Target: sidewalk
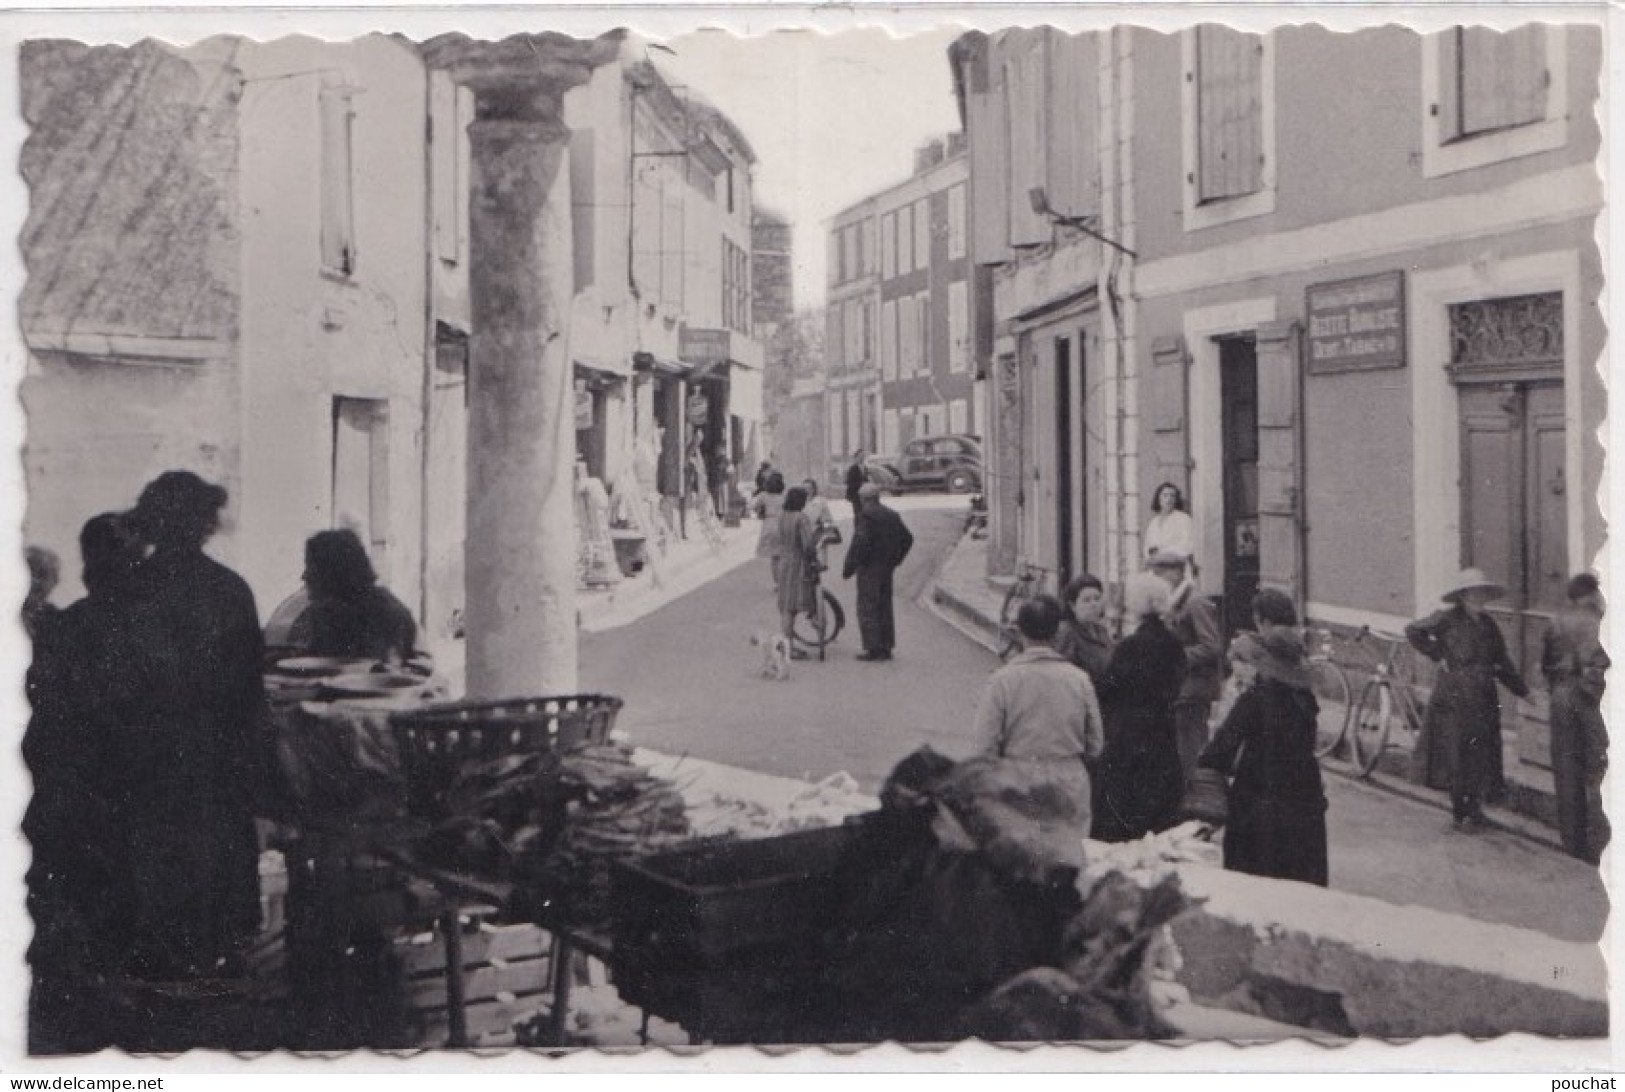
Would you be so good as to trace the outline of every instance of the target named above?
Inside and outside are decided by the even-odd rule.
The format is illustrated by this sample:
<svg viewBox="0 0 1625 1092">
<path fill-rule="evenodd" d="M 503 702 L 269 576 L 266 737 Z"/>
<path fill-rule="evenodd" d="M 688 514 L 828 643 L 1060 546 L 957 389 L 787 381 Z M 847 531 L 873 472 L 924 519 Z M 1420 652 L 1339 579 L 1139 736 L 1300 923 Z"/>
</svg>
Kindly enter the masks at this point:
<svg viewBox="0 0 1625 1092">
<path fill-rule="evenodd" d="M 926 597 L 926 604 L 945 620 L 991 651 L 998 650 L 998 621 L 1005 591 L 986 577 L 987 540 L 965 536 L 955 547 Z M 1501 806 L 1485 809 L 1493 822 L 1506 830 L 1555 849 L 1561 849 L 1555 828 L 1556 806 L 1551 773 L 1520 761 L 1513 738 L 1505 743 L 1507 798 Z M 1448 794 L 1414 784 L 1407 777 L 1411 755 L 1407 740 L 1393 741 L 1367 783 L 1392 793 L 1448 811 L 1450 806 Z M 1323 768 L 1345 778 L 1356 779 L 1354 768 L 1331 760 Z M 1322 718 L 1338 723 L 1343 715 L 1342 708 L 1328 703 Z"/>
<path fill-rule="evenodd" d="M 626 625 L 754 558 L 761 522 L 747 517 L 736 527 L 722 527 L 722 544 L 713 547 L 698 527 L 691 528 L 689 538 L 674 540 L 658 567 L 647 563 L 640 572 L 609 588 L 577 591 L 578 628 L 593 633 Z"/>
</svg>

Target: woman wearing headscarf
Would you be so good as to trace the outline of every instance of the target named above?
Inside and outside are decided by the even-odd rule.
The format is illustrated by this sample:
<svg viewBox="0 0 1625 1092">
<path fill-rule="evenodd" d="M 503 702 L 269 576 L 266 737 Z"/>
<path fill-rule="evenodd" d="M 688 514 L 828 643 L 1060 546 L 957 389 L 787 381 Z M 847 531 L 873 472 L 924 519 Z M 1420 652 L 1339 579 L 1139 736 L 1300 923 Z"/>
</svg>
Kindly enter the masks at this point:
<svg viewBox="0 0 1625 1092">
<path fill-rule="evenodd" d="M 306 540 L 304 579 L 310 604 L 289 631 L 289 644 L 310 655 L 383 660 L 401 663 L 413 654 L 418 629 L 409 608 L 380 584 L 359 536 L 347 528 L 320 532 Z"/>
<path fill-rule="evenodd" d="M 805 513 L 807 492 L 799 486 L 790 488 L 786 494 L 778 521 L 777 596 L 783 636 L 793 639 L 793 624 L 797 614 L 814 612 L 817 608 L 818 578 L 815 567 L 819 562 L 818 550 L 820 543 L 817 529 Z M 792 645 L 791 656 L 796 659 L 805 659 L 807 654 Z"/>
<path fill-rule="evenodd" d="M 261 674 L 263 648 L 254 596 L 241 576 L 204 554 L 204 545 L 217 529 L 227 492 L 189 472 L 173 471 L 160 475 L 142 491 L 130 524 L 153 550 L 136 579 L 143 602 L 138 640 L 145 654 L 167 665 L 143 701 L 143 723 L 125 739 L 124 791 L 117 800 L 136 888 L 131 914 L 134 933 L 130 962 L 132 972 L 149 978 L 178 979 L 236 973 L 242 945 L 256 930 L 259 921 L 258 848 L 252 813 L 264 764 L 265 696 Z"/>
<path fill-rule="evenodd" d="M 1094 681 L 1105 727 L 1105 748 L 1096 777 L 1093 838 L 1104 841 L 1130 841 L 1174 825 L 1185 788 L 1175 734 L 1173 706 L 1185 678 L 1185 650 L 1163 619 L 1172 592 L 1165 580 L 1144 571 L 1129 578 L 1124 589 L 1124 612 L 1137 628 L 1117 644 L 1101 677 Z"/>
<path fill-rule="evenodd" d="M 1501 708 L 1496 686 L 1498 682 L 1520 698 L 1529 691 L 1511 661 L 1498 625 L 1485 611 L 1485 605 L 1504 595 L 1504 588 L 1489 580 L 1479 568 L 1464 569 L 1441 597 L 1452 606 L 1406 626 L 1406 636 L 1412 646 L 1439 666 L 1414 758 L 1413 779 L 1451 793 L 1455 830 L 1475 833 L 1487 824 L 1481 808 L 1485 797 L 1500 791 Z"/>
<path fill-rule="evenodd" d="M 1280 591 L 1265 589 L 1254 598 L 1256 634 L 1238 648 L 1255 678 L 1239 695 L 1197 765 L 1231 779 L 1223 844 L 1224 866 L 1230 871 L 1328 885 L 1326 801 L 1315 751 L 1318 711 L 1293 602 Z"/>
</svg>

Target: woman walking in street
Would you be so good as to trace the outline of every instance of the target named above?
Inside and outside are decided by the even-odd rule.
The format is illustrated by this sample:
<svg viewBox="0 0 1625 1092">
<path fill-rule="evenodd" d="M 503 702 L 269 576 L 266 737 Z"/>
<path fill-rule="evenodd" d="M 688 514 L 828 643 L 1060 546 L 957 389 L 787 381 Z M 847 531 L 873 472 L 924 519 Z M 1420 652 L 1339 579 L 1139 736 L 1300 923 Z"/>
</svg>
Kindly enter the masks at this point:
<svg viewBox="0 0 1625 1092">
<path fill-rule="evenodd" d="M 1486 797 L 1498 793 L 1502 739 L 1497 681 L 1520 698 L 1529 692 L 1509 657 L 1501 631 L 1484 606 L 1504 595 L 1504 589 L 1491 581 L 1477 568 L 1464 569 L 1441 598 L 1453 605 L 1405 627 L 1411 646 L 1440 665 L 1414 758 L 1413 779 L 1451 793 L 1455 830 L 1475 833 L 1487 824 L 1481 808 Z"/>
<path fill-rule="evenodd" d="M 1231 779 L 1223 844 L 1224 866 L 1230 871 L 1328 885 L 1326 800 L 1315 750 L 1318 710 L 1293 602 L 1282 592 L 1266 589 L 1255 597 L 1253 610 L 1258 635 L 1239 645 L 1256 678 L 1242 691 L 1197 764 Z"/>
<path fill-rule="evenodd" d="M 1124 591 L 1125 614 L 1136 623 L 1135 631 L 1118 643 L 1096 687 L 1104 720 L 1106 743 L 1096 779 L 1094 837 L 1103 841 L 1129 841 L 1174 825 L 1184 788 L 1175 734 L 1173 706 L 1185 678 L 1184 649 L 1163 620 L 1171 592 L 1165 580 L 1145 572 L 1129 578 Z"/>
<path fill-rule="evenodd" d="M 783 508 L 778 518 L 777 596 L 783 636 L 792 639 L 791 657 L 795 659 L 807 659 L 807 654 L 793 645 L 795 617 L 802 613 L 812 613 L 817 610 L 818 578 L 818 532 L 805 512 L 807 493 L 802 487 L 792 487 L 784 496 Z"/>
<path fill-rule="evenodd" d="M 1114 642 L 1104 622 L 1104 587 L 1098 577 L 1086 573 L 1070 579 L 1063 592 L 1062 602 L 1067 614 L 1054 641 L 1054 650 L 1090 675 L 1091 680 L 1097 680 L 1103 675 L 1110 660 Z"/>
<path fill-rule="evenodd" d="M 762 522 L 755 556 L 770 558 L 775 590 L 779 585 L 779 517 L 783 510 L 785 489 L 785 482 L 781 473 L 770 469 L 766 475 L 761 489 L 752 500 L 752 509 Z"/>
</svg>

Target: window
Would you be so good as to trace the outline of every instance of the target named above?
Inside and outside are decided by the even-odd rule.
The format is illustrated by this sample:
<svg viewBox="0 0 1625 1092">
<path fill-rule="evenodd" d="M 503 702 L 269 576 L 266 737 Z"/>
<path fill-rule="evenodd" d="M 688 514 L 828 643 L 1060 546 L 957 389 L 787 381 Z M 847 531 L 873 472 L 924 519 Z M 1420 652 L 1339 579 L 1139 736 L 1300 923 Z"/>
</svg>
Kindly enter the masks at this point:
<svg viewBox="0 0 1625 1092">
<path fill-rule="evenodd" d="M 735 212 L 736 203 L 735 172 L 733 165 L 726 167 L 725 175 L 726 208 L 729 213 Z"/>
<path fill-rule="evenodd" d="M 748 253 L 725 237 L 722 241 L 722 307 L 723 325 L 727 328 L 748 334 L 750 330 L 751 307 L 750 302 L 750 274 Z"/>
<path fill-rule="evenodd" d="M 841 355 L 844 345 L 844 310 L 839 306 L 830 306 L 826 312 L 826 332 L 825 341 L 829 362 L 833 367 L 838 368 L 845 363 Z"/>
<path fill-rule="evenodd" d="M 882 437 L 881 448 L 886 451 L 893 451 L 897 450 L 900 434 L 900 428 L 899 415 L 897 409 L 885 409 L 882 413 Z"/>
<path fill-rule="evenodd" d="M 873 274 L 876 268 L 875 247 L 876 243 L 875 238 L 876 233 L 874 221 L 867 217 L 859 223 L 861 243 L 860 249 L 861 273 L 865 275 Z"/>
<path fill-rule="evenodd" d="M 470 151 L 467 127 L 473 116 L 473 91 L 455 85 L 445 72 L 435 72 L 431 78 L 431 184 L 434 214 L 434 238 L 437 257 L 448 263 L 458 263 L 465 233 L 468 202 Z M 572 137 L 572 162 L 576 155 Z"/>
<path fill-rule="evenodd" d="M 321 149 L 321 214 L 320 242 L 322 267 L 328 272 L 347 277 L 356 272 L 356 250 L 354 234 L 353 177 L 353 96 L 356 88 L 330 85 L 320 91 Z"/>
<path fill-rule="evenodd" d="M 1567 143 L 1565 29 L 1557 24 L 1530 24 L 1503 32 L 1483 27 L 1457 27 L 1444 31 L 1426 43 L 1423 54 L 1424 135 L 1423 144 L 1423 175 L 1431 177 L 1562 147 Z"/>
<path fill-rule="evenodd" d="M 855 226 L 850 226 L 841 232 L 842 240 L 842 281 L 853 280 L 858 276 L 856 231 Z"/>
<path fill-rule="evenodd" d="M 866 363 L 873 359 L 873 301 L 865 298 L 861 304 L 861 323 L 862 333 L 859 346 L 860 350 L 860 360 Z"/>
<path fill-rule="evenodd" d="M 830 453 L 835 456 L 843 455 L 853 449 L 844 445 L 844 431 L 842 425 L 842 413 L 843 403 L 839 394 L 827 395 L 826 408 L 828 419 L 828 440 Z"/>
<path fill-rule="evenodd" d="M 962 183 L 950 188 L 948 192 L 947 230 L 948 234 L 948 260 L 956 260 L 964 257 L 966 253 L 966 220 L 965 187 Z"/>
<path fill-rule="evenodd" d="M 896 275 L 896 218 L 894 214 L 886 214 L 881 219 L 881 274 L 884 279 L 889 279 Z"/>
<path fill-rule="evenodd" d="M 918 347 L 917 370 L 921 372 L 932 371 L 932 360 L 930 330 L 930 296 L 928 291 L 917 295 L 916 313 L 918 325 Z"/>
<path fill-rule="evenodd" d="M 886 381 L 896 379 L 899 369 L 899 354 L 898 301 L 894 300 L 883 303 L 881 315 L 881 358 L 883 377 Z"/>
<path fill-rule="evenodd" d="M 899 301 L 899 335 L 901 351 L 900 355 L 899 372 L 900 378 L 909 376 L 917 372 L 920 351 L 918 313 L 918 296 L 908 296 Z"/>
<path fill-rule="evenodd" d="M 913 234 L 914 228 L 912 210 L 908 206 L 897 211 L 898 236 L 897 245 L 897 274 L 902 275 L 910 272 L 915 268 L 913 264 L 914 252 Z"/>
<path fill-rule="evenodd" d="M 967 400 L 959 399 L 949 402 L 949 430 L 956 433 L 968 432 Z"/>
<path fill-rule="evenodd" d="M 950 283 L 948 289 L 948 369 L 952 372 L 964 372 L 969 366 L 968 321 L 968 290 L 966 281 L 958 280 Z"/>
<path fill-rule="evenodd" d="M 925 198 L 915 202 L 913 206 L 914 234 L 914 268 L 919 269 L 929 268 L 930 254 L 929 202 Z"/>
<path fill-rule="evenodd" d="M 1273 37 L 1246 33 L 1207 23 L 1185 33 L 1183 41 L 1185 76 L 1183 99 L 1185 226 L 1190 231 L 1274 211 L 1275 202 L 1274 65 Z"/>
</svg>

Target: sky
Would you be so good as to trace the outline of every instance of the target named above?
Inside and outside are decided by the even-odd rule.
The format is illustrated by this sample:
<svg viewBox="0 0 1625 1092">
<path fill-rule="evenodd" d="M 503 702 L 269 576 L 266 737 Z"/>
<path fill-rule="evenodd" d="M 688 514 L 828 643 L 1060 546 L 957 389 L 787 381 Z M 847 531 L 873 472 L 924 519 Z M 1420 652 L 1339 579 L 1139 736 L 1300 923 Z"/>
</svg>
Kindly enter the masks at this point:
<svg viewBox="0 0 1625 1092">
<path fill-rule="evenodd" d="M 843 208 L 909 177 L 918 145 L 960 128 L 947 54 L 948 46 L 964 29 L 947 27 L 899 39 L 880 29 L 846 31 L 832 36 L 810 31 L 779 31 L 749 39 L 712 29 L 665 39 L 649 56 L 674 80 L 685 82 L 725 114 L 743 131 L 757 155 L 756 200 L 788 218 L 794 226 L 795 300 L 797 309 L 820 306 L 825 293 L 826 222 Z"/>
</svg>

